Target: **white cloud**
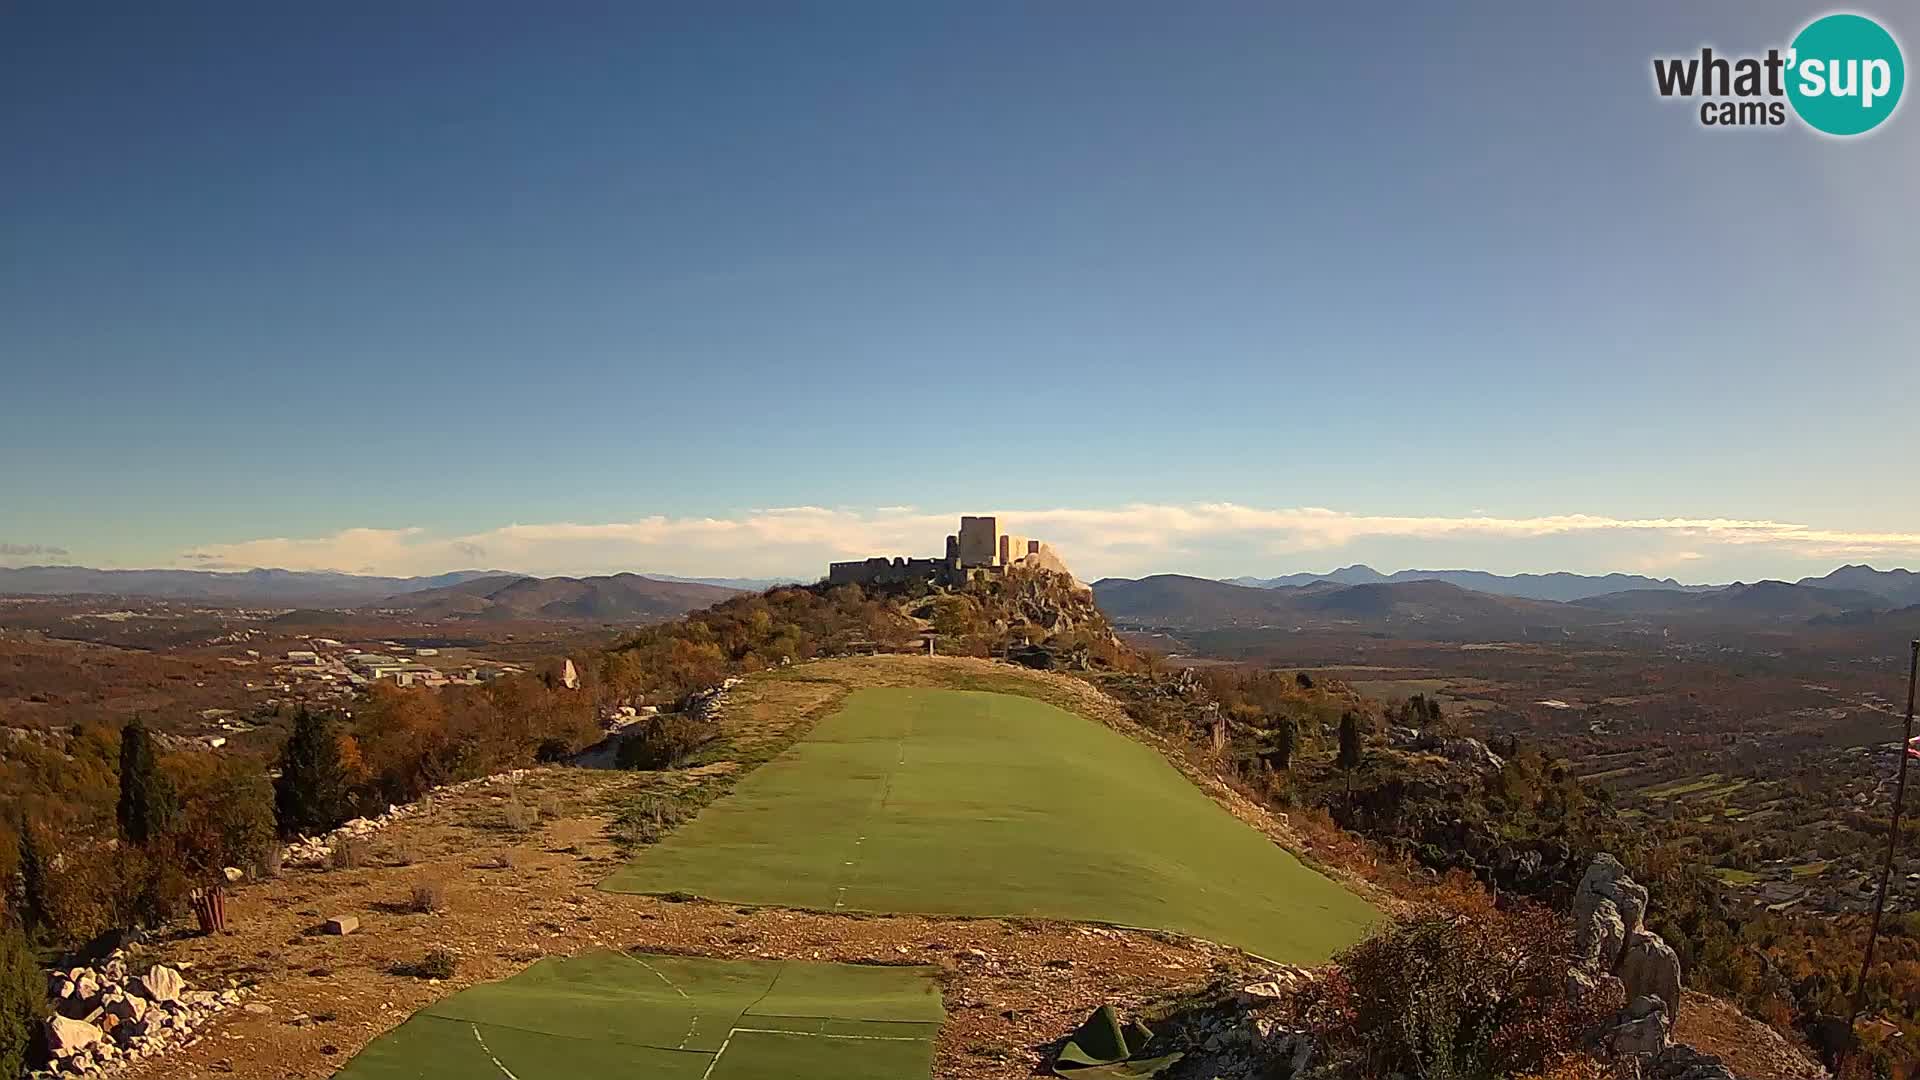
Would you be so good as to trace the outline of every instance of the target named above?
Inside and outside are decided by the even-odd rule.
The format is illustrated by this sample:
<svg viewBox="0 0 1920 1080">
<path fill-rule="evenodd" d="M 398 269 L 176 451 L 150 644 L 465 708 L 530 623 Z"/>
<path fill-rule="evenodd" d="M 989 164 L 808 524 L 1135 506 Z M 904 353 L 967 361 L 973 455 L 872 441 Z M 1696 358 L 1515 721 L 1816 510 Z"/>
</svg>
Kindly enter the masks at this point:
<svg viewBox="0 0 1920 1080">
<path fill-rule="evenodd" d="M 181 558 L 192 562 L 408 575 L 479 566 L 543 574 L 586 574 L 629 570 L 691 575 L 810 577 L 824 572 L 826 562 L 875 555 L 938 554 L 961 511 L 926 511 L 912 507 L 856 509 L 803 506 L 763 509 L 723 517 L 647 517 L 625 522 L 514 524 L 468 535 L 440 536 L 420 528 L 356 528 L 317 538 L 272 538 L 204 545 Z M 1258 556 L 1332 553 L 1361 541 L 1385 538 L 1482 541 L 1495 544 L 1580 535 L 1616 537 L 1623 548 L 1619 564 L 1675 564 L 1704 558 L 1703 547 L 1769 550 L 1806 559 L 1920 554 L 1920 533 L 1852 531 L 1761 519 L 1693 518 L 1621 518 L 1587 513 L 1528 517 L 1372 515 L 1312 507 L 1260 508 L 1230 503 L 1140 504 L 1112 507 L 1000 511 L 1003 529 L 1051 541 L 1083 577 L 1182 569 L 1184 556 L 1235 547 L 1249 564 Z"/>
</svg>

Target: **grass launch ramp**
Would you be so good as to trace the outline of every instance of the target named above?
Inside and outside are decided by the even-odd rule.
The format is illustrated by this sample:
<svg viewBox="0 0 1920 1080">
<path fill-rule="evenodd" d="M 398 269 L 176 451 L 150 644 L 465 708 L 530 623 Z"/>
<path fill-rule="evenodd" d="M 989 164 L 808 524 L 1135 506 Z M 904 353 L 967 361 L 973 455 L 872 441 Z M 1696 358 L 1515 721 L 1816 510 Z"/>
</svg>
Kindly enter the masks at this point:
<svg viewBox="0 0 1920 1080">
<path fill-rule="evenodd" d="M 1223 810 L 1152 750 L 1092 721 L 1026 697 L 973 691 L 875 688 L 858 690 L 811 734 L 603 883 L 608 890 L 651 894 L 690 893 L 718 901 L 833 910 L 1064 919 L 1172 931 L 1238 947 L 1277 961 L 1312 965 L 1361 938 L 1378 912 Z"/>
<path fill-rule="evenodd" d="M 467 989 L 427 1008 L 367 1047 L 338 1074 L 338 1080 L 570 1080 L 622 1077 L 640 1080 L 926 1080 L 932 1068 L 932 1042 L 945 1015 L 932 969 L 791 962 L 744 962 L 602 951 L 568 959 L 542 961 L 515 978 Z"/>
</svg>

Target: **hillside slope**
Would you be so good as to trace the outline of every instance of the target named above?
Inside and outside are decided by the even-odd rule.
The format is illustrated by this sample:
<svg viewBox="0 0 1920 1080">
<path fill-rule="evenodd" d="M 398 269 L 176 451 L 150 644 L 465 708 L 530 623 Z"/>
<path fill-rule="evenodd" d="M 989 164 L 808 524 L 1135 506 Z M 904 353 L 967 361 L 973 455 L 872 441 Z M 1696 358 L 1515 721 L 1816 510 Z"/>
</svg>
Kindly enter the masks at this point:
<svg viewBox="0 0 1920 1080">
<path fill-rule="evenodd" d="M 629 620 L 648 621 L 672 618 L 738 595 L 738 590 L 712 585 L 660 580 L 630 573 L 585 578 L 498 576 L 462 582 L 446 587 L 388 597 L 380 607 L 409 609 L 426 618 L 473 617 Z"/>
</svg>

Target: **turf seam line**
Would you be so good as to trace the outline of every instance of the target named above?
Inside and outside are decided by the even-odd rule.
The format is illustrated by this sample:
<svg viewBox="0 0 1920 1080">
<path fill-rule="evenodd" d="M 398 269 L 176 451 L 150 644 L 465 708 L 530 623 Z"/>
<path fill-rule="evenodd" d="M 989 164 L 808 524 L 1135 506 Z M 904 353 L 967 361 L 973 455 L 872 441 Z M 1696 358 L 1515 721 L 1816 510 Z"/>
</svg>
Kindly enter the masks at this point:
<svg viewBox="0 0 1920 1080">
<path fill-rule="evenodd" d="M 676 984 L 667 976 L 638 956 L 622 950 L 621 955 L 625 956 L 653 974 L 677 993 L 681 998 L 691 1000 L 687 992 Z"/>
<path fill-rule="evenodd" d="M 477 1042 L 483 1051 L 501 1073 L 510 1080 L 520 1080 L 517 1076 L 510 1070 L 493 1054 L 482 1036 L 477 1023 L 470 1023 L 469 1026 Z"/>
<path fill-rule="evenodd" d="M 748 1033 L 785 1035 L 800 1037 L 870 1041 L 907 1042 L 929 1042 L 931 1039 L 918 1037 L 839 1034 L 820 1032 L 798 1032 L 772 1029 L 741 1028 L 737 1027 L 730 1030 L 729 1040 L 733 1034 Z"/>
<path fill-rule="evenodd" d="M 458 1017 L 447 1017 L 422 1010 L 415 1015 L 454 1024 L 480 1025 L 501 1030 L 575 1042 L 606 1043 L 622 1046 L 665 1052 L 682 1052 L 703 1055 L 710 1052 L 702 1050 L 688 1050 L 647 1042 L 630 1042 L 620 1039 L 605 1039 L 592 1036 L 546 1030 L 486 1020 L 471 1021 Z"/>
</svg>

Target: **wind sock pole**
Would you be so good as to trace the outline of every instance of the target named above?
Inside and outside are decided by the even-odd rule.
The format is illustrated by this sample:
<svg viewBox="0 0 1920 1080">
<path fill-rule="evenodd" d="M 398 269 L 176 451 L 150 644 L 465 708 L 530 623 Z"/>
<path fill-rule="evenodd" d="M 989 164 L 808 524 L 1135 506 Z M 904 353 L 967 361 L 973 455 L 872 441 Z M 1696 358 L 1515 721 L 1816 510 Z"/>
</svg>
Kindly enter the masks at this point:
<svg viewBox="0 0 1920 1080">
<path fill-rule="evenodd" d="M 1911 653 L 1904 739 L 1900 749 L 1898 776 L 1883 874 L 1880 882 L 1859 978 L 1852 1003 L 1852 1017 L 1857 1018 L 1863 1007 L 1868 976 L 1871 966 L 1874 948 L 1883 914 L 1899 832 L 1909 761 L 1911 756 L 1915 709 L 1915 684 L 1920 675 L 1920 639 L 1911 642 Z"/>
</svg>

